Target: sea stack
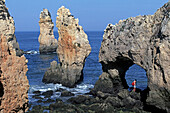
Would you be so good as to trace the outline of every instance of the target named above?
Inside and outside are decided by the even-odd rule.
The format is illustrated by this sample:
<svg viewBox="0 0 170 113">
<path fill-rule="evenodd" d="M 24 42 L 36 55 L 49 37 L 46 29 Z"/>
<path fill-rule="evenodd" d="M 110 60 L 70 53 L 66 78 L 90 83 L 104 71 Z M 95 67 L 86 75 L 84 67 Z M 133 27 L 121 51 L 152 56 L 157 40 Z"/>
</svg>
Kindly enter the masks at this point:
<svg viewBox="0 0 170 113">
<path fill-rule="evenodd" d="M 86 57 L 87 58 L 91 51 L 91 47 L 89 43 L 87 35 L 83 30 L 82 26 L 81 26 L 78 24 L 79 20 L 74 18 L 74 16 L 70 13 L 69 9 L 66 9 L 63 5 L 57 12 L 58 17 L 57 15 L 56 26 L 57 26 L 59 35 L 57 53 L 60 64 L 58 66 L 56 61 L 52 61 L 50 69 L 45 73 L 43 80 L 43 82 L 48 83 L 52 82 L 55 83 L 59 83 L 65 86 L 70 87 L 74 87 L 76 83 L 77 83 L 83 79 L 83 70 L 85 62 Z"/>
<path fill-rule="evenodd" d="M 40 34 L 38 40 L 40 44 L 39 49 L 40 54 L 43 54 L 56 52 L 57 46 L 57 41 L 54 36 L 53 30 L 54 26 L 54 22 L 53 24 L 50 13 L 47 9 L 43 9 L 43 10 L 40 15 L 40 19 L 39 23 L 40 29 Z"/>
<path fill-rule="evenodd" d="M 170 113 L 170 106 L 169 108 L 170 98 L 170 17 L 170 1 L 164 5 L 164 6 L 157 10 L 157 12 L 153 15 L 132 17 L 125 20 L 118 21 L 120 22 L 115 25 L 109 24 L 105 30 L 104 33 L 99 55 L 99 61 L 102 65 L 103 73 L 99 78 L 95 85 L 94 89 L 92 91 L 95 95 L 99 91 L 115 94 L 119 92 L 124 88 L 128 88 L 125 78 L 125 74 L 129 67 L 135 64 L 139 65 L 146 71 L 148 80 L 148 96 L 144 101 L 147 107 L 152 106 L 152 108 L 160 110 L 160 109 Z"/>
<path fill-rule="evenodd" d="M 16 112 L 23 113 L 27 111 L 28 109 L 28 94 L 29 85 L 26 73 L 28 69 L 27 66 L 27 62 L 28 62 L 24 56 L 19 56 L 21 55 L 21 51 L 19 48 L 18 41 L 17 43 L 16 38 L 14 34 L 15 30 L 14 22 L 13 18 L 9 15 L 8 9 L 5 5 L 5 0 L 0 0 L 0 48 L 0 113 L 5 113 Z"/>
<path fill-rule="evenodd" d="M 6 8 L 5 4 L 5 0 L 0 0 L 1 4 L 2 4 L 1 9 L 2 11 L 0 12 L 1 16 L 0 14 L 0 21 L 1 19 L 0 24 L 1 22 L 0 29 L 0 34 L 4 34 L 5 37 L 8 38 L 8 42 L 13 49 L 15 49 L 15 51 L 17 56 L 21 56 L 24 52 L 19 48 L 19 45 L 17 41 L 14 33 L 15 31 L 14 21 L 12 17 L 10 15 L 7 8 Z"/>
</svg>

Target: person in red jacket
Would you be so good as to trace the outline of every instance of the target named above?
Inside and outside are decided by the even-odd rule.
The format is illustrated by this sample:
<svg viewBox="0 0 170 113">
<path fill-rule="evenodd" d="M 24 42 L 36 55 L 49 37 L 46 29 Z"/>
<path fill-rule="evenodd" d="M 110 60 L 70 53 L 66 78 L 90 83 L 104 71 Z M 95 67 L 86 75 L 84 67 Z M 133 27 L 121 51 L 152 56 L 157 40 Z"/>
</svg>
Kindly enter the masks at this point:
<svg viewBox="0 0 170 113">
<path fill-rule="evenodd" d="M 136 90 L 136 80 L 137 82 L 136 78 L 132 83 L 132 84 L 134 87 L 133 91 L 135 92 Z"/>
</svg>

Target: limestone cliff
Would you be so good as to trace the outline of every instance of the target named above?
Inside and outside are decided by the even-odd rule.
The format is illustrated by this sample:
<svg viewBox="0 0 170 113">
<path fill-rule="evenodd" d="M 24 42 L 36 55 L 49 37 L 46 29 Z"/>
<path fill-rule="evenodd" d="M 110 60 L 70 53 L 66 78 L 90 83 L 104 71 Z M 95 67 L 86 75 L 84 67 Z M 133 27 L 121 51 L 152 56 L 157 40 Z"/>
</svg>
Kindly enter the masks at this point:
<svg viewBox="0 0 170 113">
<path fill-rule="evenodd" d="M 99 61 L 102 65 L 103 73 L 100 77 L 98 81 L 97 81 L 93 90 L 95 93 L 99 91 L 111 93 L 115 93 L 119 92 L 122 88 L 128 88 L 125 78 L 125 73 L 128 69 L 128 68 L 134 64 L 136 64 L 140 66 L 146 71 L 148 79 L 148 86 L 150 90 L 148 98 L 147 96 L 146 104 L 154 106 L 159 109 L 162 109 L 170 112 L 169 101 L 170 103 L 170 47 L 170 1 L 164 5 L 164 6 L 157 10 L 157 12 L 153 15 L 142 16 L 132 17 L 125 20 L 120 20 L 118 24 L 115 25 L 109 24 L 105 30 L 104 33 L 99 55 Z"/>
<path fill-rule="evenodd" d="M 4 35 L 8 40 L 9 45 L 10 43 L 10 49 L 15 49 L 16 53 L 14 53 L 18 56 L 20 56 L 24 53 L 23 52 L 19 47 L 19 45 L 17 41 L 14 32 L 15 34 L 15 30 L 14 21 L 12 17 L 11 17 L 6 6 L 5 5 L 5 0 L 0 0 L 0 6 L 1 4 L 0 10 L 1 8 L 0 13 L 0 34 L 4 34 Z"/>
<path fill-rule="evenodd" d="M 14 32 L 15 31 L 14 22 L 7 9 L 5 5 L 5 1 L 4 0 L 0 0 L 0 47 L 0 113 L 19 112 L 21 113 L 27 111 L 28 107 L 28 96 L 27 91 L 28 93 L 29 85 L 28 80 L 26 76 L 26 73 L 28 69 L 27 66 L 27 62 L 28 62 L 24 56 L 18 57 L 20 49 L 15 37 Z"/>
<path fill-rule="evenodd" d="M 83 76 L 83 69 L 85 62 L 86 57 L 90 54 L 91 50 L 90 44 L 89 43 L 88 38 L 86 34 L 83 30 L 82 26 L 79 26 L 78 21 L 79 23 L 79 20 L 74 18 L 74 16 L 70 13 L 69 9 L 66 9 L 63 5 L 57 12 L 58 17 L 57 15 L 56 26 L 57 26 L 59 35 L 57 52 L 60 64 L 60 66 L 57 66 L 56 62 L 55 63 L 56 65 L 51 65 L 50 69 L 47 71 L 43 79 L 44 82 L 49 82 L 60 83 L 64 85 L 69 87 L 73 87 L 78 81 L 82 80 Z M 57 78 L 52 80 L 49 76 L 53 76 L 53 78 Z"/>
<path fill-rule="evenodd" d="M 47 53 L 56 52 L 57 46 L 57 41 L 54 36 L 53 32 L 54 24 L 52 21 L 50 13 L 47 9 L 43 9 L 43 10 L 40 15 L 40 19 L 39 23 L 40 29 L 40 34 L 38 40 L 40 44 L 39 49 L 40 53 Z"/>
</svg>

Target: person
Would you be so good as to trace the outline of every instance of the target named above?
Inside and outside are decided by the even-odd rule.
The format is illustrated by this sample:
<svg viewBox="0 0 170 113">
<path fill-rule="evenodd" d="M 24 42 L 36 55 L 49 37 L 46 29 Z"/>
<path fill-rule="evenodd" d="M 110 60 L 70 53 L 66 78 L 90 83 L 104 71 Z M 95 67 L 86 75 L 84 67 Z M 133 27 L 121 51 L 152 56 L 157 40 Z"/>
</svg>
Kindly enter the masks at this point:
<svg viewBox="0 0 170 113">
<path fill-rule="evenodd" d="M 136 84 L 137 80 L 135 79 L 132 84 L 133 84 L 134 88 L 133 90 L 135 93 L 136 89 Z"/>
</svg>

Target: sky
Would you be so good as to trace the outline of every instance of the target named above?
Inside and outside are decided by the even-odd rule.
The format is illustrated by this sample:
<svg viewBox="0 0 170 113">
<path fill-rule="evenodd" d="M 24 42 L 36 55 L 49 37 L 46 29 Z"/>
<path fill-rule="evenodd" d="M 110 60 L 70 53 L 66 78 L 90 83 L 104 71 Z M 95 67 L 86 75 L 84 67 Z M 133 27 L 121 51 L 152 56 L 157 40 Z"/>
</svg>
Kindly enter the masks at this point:
<svg viewBox="0 0 170 113">
<path fill-rule="evenodd" d="M 39 31 L 39 22 L 38 24 L 40 12 L 44 9 L 42 8 L 47 8 L 51 14 L 52 18 L 52 20 L 54 23 L 54 31 L 57 31 L 56 25 L 56 21 L 57 11 L 61 6 L 64 6 L 69 9 L 72 14 L 74 17 L 79 19 L 79 25 L 81 25 L 85 31 L 104 31 L 104 30 L 109 23 L 114 24 L 118 23 L 120 21 L 118 20 L 126 19 L 130 17 L 134 17 L 140 15 L 151 15 L 155 13 L 157 9 L 158 9 L 168 2 L 168 0 L 6 0 L 6 6 L 8 7 L 10 14 L 14 19 L 15 23 L 16 31 Z"/>
</svg>

